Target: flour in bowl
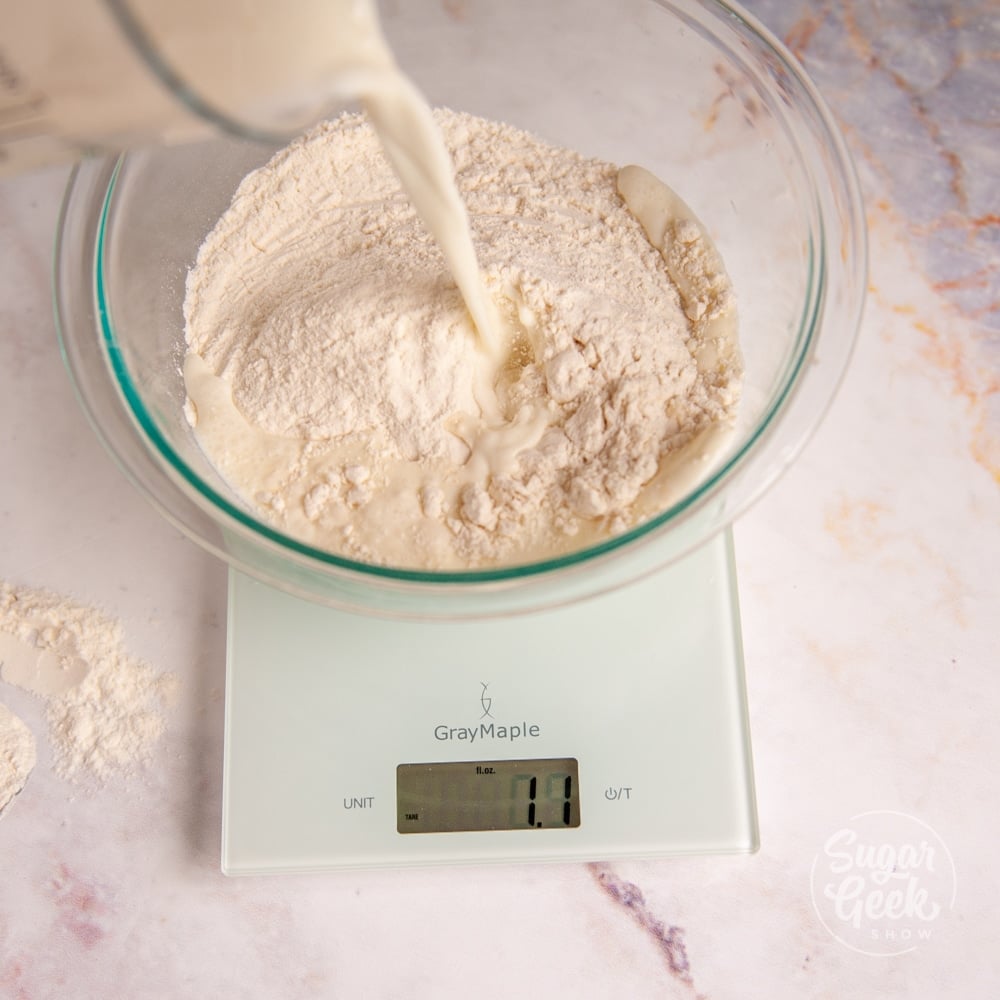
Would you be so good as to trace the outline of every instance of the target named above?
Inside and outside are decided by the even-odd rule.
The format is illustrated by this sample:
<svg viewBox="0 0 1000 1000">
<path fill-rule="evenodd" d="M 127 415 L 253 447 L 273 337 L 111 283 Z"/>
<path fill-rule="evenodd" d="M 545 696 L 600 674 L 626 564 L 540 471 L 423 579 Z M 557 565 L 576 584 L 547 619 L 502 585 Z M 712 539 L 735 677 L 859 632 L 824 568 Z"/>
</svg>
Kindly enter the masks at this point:
<svg viewBox="0 0 1000 1000">
<path fill-rule="evenodd" d="M 351 114 L 317 127 L 246 178 L 200 250 L 185 291 L 187 412 L 205 454 L 254 515 L 300 541 L 356 560 L 413 569 L 456 570 L 533 562 L 570 552 L 622 532 L 666 508 L 701 477 L 735 415 L 743 377 L 732 292 L 720 258 L 697 220 L 671 191 L 640 168 L 623 169 L 555 147 L 511 126 L 441 109 L 434 114 L 454 163 L 456 187 L 466 205 L 483 285 L 501 321 L 502 355 L 485 349 L 439 250 L 405 198 L 366 117 Z"/>
</svg>

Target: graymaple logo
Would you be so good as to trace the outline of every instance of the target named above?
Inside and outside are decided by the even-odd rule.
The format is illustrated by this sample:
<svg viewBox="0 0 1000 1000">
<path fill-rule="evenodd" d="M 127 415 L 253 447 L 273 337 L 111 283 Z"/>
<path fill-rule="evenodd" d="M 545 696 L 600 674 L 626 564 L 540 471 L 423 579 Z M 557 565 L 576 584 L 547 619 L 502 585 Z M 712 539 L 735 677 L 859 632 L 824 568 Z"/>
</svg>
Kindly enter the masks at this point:
<svg viewBox="0 0 1000 1000">
<path fill-rule="evenodd" d="M 492 700 L 488 693 L 489 682 L 480 682 L 482 690 L 480 697 L 480 703 L 483 710 L 480 718 L 494 718 L 491 712 Z"/>
</svg>

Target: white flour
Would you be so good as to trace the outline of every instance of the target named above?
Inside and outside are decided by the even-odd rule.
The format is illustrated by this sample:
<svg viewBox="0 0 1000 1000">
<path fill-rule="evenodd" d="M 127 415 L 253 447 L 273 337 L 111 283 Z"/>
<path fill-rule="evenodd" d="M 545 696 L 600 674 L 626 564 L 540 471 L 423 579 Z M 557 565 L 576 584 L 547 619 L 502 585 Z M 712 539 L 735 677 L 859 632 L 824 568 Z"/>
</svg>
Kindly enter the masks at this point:
<svg viewBox="0 0 1000 1000">
<path fill-rule="evenodd" d="M 0 814 L 23 788 L 36 762 L 36 749 L 34 737 L 28 727 L 4 705 L 0 703 Z"/>
<path fill-rule="evenodd" d="M 703 468 L 712 431 L 729 425 L 739 399 L 741 375 L 731 291 L 720 259 L 698 225 L 666 188 L 657 189 L 645 212 L 630 212 L 618 190 L 618 168 L 552 147 L 510 126 L 442 110 L 434 112 L 454 161 L 457 187 L 468 209 L 484 285 L 506 323 L 509 356 L 499 372 L 491 371 L 439 250 L 416 218 L 365 119 L 353 114 L 319 127 L 248 177 L 204 244 L 188 279 L 186 300 L 188 413 L 204 450 L 231 486 L 273 525 L 311 544 L 366 561 L 436 570 L 529 562 L 572 550 L 623 530 L 670 504 Z M 674 208 L 652 227 L 645 217 L 659 208 Z"/>
<path fill-rule="evenodd" d="M 45 698 L 56 772 L 70 778 L 89 773 L 101 780 L 144 761 L 165 728 L 161 710 L 172 689 L 172 678 L 157 675 L 149 665 L 127 653 L 121 625 L 102 613 L 41 589 L 17 588 L 0 581 L 0 678 Z"/>
</svg>

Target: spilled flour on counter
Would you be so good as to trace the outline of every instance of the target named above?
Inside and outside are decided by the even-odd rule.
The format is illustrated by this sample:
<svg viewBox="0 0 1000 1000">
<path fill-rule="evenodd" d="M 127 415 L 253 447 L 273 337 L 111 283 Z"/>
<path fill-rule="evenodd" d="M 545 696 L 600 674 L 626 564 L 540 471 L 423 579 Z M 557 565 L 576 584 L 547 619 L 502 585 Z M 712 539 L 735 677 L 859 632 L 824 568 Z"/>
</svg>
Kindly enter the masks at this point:
<svg viewBox="0 0 1000 1000">
<path fill-rule="evenodd" d="M 548 559 L 619 533 L 662 511 L 701 479 L 733 422 L 743 380 L 732 291 L 720 258 L 699 223 L 672 191 L 638 168 L 619 168 L 554 146 L 511 126 L 441 109 L 434 114 L 454 163 L 456 186 L 466 205 L 484 287 L 502 323 L 506 354 L 497 362 L 486 354 L 443 258 L 403 194 L 368 121 L 350 114 L 314 129 L 246 178 L 203 246 L 188 277 L 185 303 L 187 412 L 203 450 L 228 484 L 260 517 L 301 541 L 363 561 L 436 571 L 505 565 Z"/>
<path fill-rule="evenodd" d="M 55 767 L 60 776 L 72 779 L 90 775 L 102 781 L 145 761 L 166 727 L 162 711 L 173 690 L 173 678 L 159 674 L 126 650 L 122 625 L 94 608 L 86 607 L 48 591 L 13 586 L 0 581 L 0 679 L 44 698 Z"/>
<path fill-rule="evenodd" d="M 36 746 L 34 738 L 27 725 L 0 702 L 0 814 L 24 787 L 36 762 Z"/>
</svg>

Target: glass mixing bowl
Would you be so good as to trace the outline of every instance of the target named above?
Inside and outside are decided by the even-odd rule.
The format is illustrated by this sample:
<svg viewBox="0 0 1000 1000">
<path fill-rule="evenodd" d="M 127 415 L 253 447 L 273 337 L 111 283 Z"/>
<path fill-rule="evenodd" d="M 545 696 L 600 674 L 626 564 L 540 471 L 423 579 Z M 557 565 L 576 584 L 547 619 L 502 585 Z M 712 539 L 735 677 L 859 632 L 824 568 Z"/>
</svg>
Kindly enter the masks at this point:
<svg viewBox="0 0 1000 1000">
<path fill-rule="evenodd" d="M 297 595 L 347 609 L 423 618 L 503 615 L 546 607 L 609 590 L 673 562 L 722 531 L 787 468 L 825 411 L 846 368 L 860 318 L 866 280 L 864 212 L 849 155 L 827 108 L 794 59 L 767 31 L 738 7 L 708 0 L 506 0 L 469 0 L 461 5 L 399 4 L 384 12 L 385 29 L 400 61 L 433 103 L 509 122 L 550 141 L 611 162 L 641 164 L 674 188 L 706 225 L 724 258 L 737 294 L 747 378 L 737 431 L 711 473 L 659 516 L 605 543 L 550 561 L 476 572 L 431 573 L 362 564 L 301 544 L 258 519 L 221 479 L 202 453 L 183 414 L 184 279 L 200 245 L 246 173 L 267 160 L 274 150 L 232 137 L 197 146 L 150 150 L 80 164 L 69 183 L 59 229 L 55 282 L 57 314 L 63 351 L 86 413 L 120 466 L 165 516 L 205 548 L 257 578 Z"/>
</svg>

